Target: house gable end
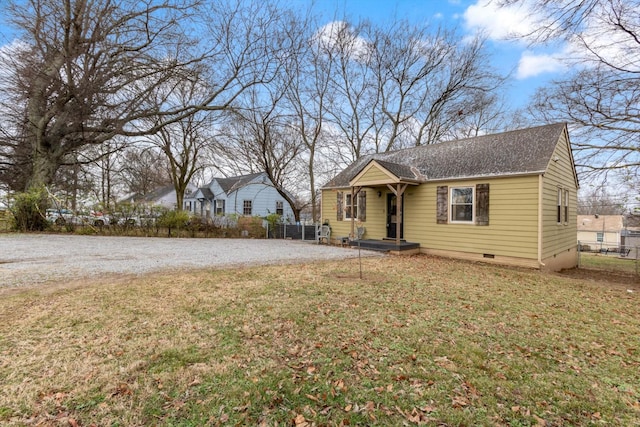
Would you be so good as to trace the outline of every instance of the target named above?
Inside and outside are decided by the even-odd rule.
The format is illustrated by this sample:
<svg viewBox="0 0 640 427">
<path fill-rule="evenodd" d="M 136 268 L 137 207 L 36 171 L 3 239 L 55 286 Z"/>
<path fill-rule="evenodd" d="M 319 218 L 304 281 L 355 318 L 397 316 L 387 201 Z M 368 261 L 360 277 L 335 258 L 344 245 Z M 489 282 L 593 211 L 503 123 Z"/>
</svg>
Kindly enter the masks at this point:
<svg viewBox="0 0 640 427">
<path fill-rule="evenodd" d="M 214 199 L 223 199 L 229 196 L 227 194 L 224 189 L 220 184 L 218 178 L 214 178 L 210 183 L 208 187 L 208 189 L 212 194 Z"/>
<path fill-rule="evenodd" d="M 565 126 L 563 133 L 557 146 L 556 147 L 556 151 L 561 150 L 568 156 L 575 186 L 576 189 L 579 189 L 579 182 L 573 154 L 571 147 L 570 139 L 568 133 L 567 127 Z"/>
<path fill-rule="evenodd" d="M 389 163 L 383 164 L 375 160 L 371 160 L 350 182 L 350 186 L 367 186 L 384 185 L 390 183 L 399 183 L 402 179 L 390 169 Z"/>
</svg>

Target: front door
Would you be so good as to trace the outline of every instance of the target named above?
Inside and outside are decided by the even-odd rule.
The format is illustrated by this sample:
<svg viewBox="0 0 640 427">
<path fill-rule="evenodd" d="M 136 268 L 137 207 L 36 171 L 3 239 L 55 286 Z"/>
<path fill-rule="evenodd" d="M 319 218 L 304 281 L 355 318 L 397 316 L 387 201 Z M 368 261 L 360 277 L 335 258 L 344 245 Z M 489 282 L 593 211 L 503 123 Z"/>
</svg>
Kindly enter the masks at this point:
<svg viewBox="0 0 640 427">
<path fill-rule="evenodd" d="M 397 204 L 397 196 L 392 193 L 387 193 L 387 219 L 386 223 L 387 233 L 387 238 L 394 239 L 397 237 L 397 221 L 400 220 L 400 238 L 403 239 L 403 215 L 399 217 L 397 214 L 398 213 Z M 404 213 L 404 207 L 401 212 Z M 404 204 L 404 197 L 403 199 L 403 206 Z"/>
</svg>

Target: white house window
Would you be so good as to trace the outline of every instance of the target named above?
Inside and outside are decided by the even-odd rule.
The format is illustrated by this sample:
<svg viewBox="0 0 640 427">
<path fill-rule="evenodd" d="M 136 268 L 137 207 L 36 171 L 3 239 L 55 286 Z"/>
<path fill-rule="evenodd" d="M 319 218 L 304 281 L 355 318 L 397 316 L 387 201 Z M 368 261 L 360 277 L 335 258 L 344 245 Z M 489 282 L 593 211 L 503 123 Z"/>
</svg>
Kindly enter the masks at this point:
<svg viewBox="0 0 640 427">
<path fill-rule="evenodd" d="M 252 201 L 250 200 L 244 200 L 243 203 L 243 215 L 252 215 Z"/>
<path fill-rule="evenodd" d="M 568 216 L 569 196 L 569 190 L 564 190 L 564 223 L 567 224 L 568 224 L 569 220 L 568 221 Z"/>
<path fill-rule="evenodd" d="M 352 195 L 349 193 L 345 195 L 344 202 L 344 219 L 352 219 L 352 211 L 353 213 L 353 218 L 357 218 L 358 208 L 358 198 L 359 197 L 355 196 L 355 204 L 352 205 Z"/>
<path fill-rule="evenodd" d="M 281 216 L 284 215 L 284 205 L 283 201 L 276 201 L 276 214 Z"/>
<path fill-rule="evenodd" d="M 603 241 L 604 233 L 602 232 L 597 232 L 597 234 L 596 239 L 598 243 L 602 243 Z"/>
<path fill-rule="evenodd" d="M 557 197 L 557 222 L 559 225 L 562 221 L 562 198 L 563 192 L 561 188 L 558 188 Z"/>
<path fill-rule="evenodd" d="M 474 187 L 453 187 L 451 190 L 451 198 L 450 196 L 451 204 L 451 222 L 460 222 L 473 223 L 474 213 Z"/>
<path fill-rule="evenodd" d="M 216 199 L 215 202 L 215 214 L 218 215 L 224 215 L 225 213 L 225 200 Z"/>
</svg>

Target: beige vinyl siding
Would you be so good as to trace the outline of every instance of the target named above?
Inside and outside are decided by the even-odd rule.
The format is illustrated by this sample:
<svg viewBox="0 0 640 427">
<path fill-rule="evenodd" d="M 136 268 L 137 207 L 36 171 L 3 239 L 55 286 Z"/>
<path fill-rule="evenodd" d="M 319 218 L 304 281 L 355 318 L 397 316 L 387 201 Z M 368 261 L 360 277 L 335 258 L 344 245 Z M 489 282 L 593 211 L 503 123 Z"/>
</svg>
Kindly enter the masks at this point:
<svg viewBox="0 0 640 427">
<path fill-rule="evenodd" d="M 423 184 L 418 187 L 409 189 L 405 207 L 405 237 L 408 241 L 420 243 L 422 248 L 449 251 L 454 251 L 533 259 L 537 259 L 538 215 L 538 175 L 527 177 L 499 178 L 468 181 L 457 181 Z M 450 188 L 458 186 L 473 186 L 487 182 L 490 186 L 489 205 L 489 226 L 479 226 L 472 224 L 436 224 L 436 189 L 438 185 L 446 185 Z"/>
<path fill-rule="evenodd" d="M 566 136 L 563 134 L 555 150 L 543 179 L 543 210 L 542 259 L 553 257 L 576 246 L 577 226 L 576 206 L 577 202 L 577 188 L 571 164 L 571 157 Z M 558 188 L 569 189 L 569 206 L 567 223 L 557 224 L 557 196 Z"/>
<path fill-rule="evenodd" d="M 377 187 L 363 189 L 360 191 L 367 191 L 366 221 L 362 222 L 362 225 L 366 228 L 366 232 L 364 238 L 375 239 L 380 239 L 386 235 L 386 199 L 385 192 L 386 188 Z M 378 191 L 382 192 L 381 197 L 378 197 Z"/>
<path fill-rule="evenodd" d="M 367 193 L 366 200 L 366 220 L 360 223 L 366 228 L 365 238 L 370 238 L 381 239 L 386 230 L 385 199 L 384 194 L 381 198 L 377 196 L 378 190 L 384 190 L 381 188 L 364 188 L 360 191 L 364 191 Z M 351 192 L 350 188 L 342 189 L 326 189 L 322 191 L 322 204 L 321 202 L 322 221 L 328 221 L 331 228 L 331 238 L 335 239 L 348 236 L 351 231 L 351 219 L 337 220 L 337 192 L 342 191 L 345 195 Z M 361 222 L 356 221 L 356 225 Z"/>
<path fill-rule="evenodd" d="M 358 185 L 365 185 L 369 183 L 379 184 L 381 182 L 389 182 L 390 176 L 378 167 L 373 165 L 358 179 Z"/>
</svg>

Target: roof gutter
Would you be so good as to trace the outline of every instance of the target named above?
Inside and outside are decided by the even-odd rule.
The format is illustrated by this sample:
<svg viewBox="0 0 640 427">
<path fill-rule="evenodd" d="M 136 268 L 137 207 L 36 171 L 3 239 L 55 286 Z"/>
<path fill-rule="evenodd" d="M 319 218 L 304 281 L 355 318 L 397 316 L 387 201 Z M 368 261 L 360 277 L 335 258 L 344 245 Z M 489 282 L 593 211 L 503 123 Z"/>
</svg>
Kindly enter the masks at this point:
<svg viewBox="0 0 640 427">
<path fill-rule="evenodd" d="M 414 180 L 413 182 L 417 184 L 423 184 L 433 182 L 435 183 L 439 182 L 454 181 L 473 180 L 493 178 L 509 178 L 516 177 L 533 176 L 538 175 L 542 177 L 546 171 L 541 169 L 540 171 L 522 172 L 509 174 L 491 175 L 483 175 L 459 177 L 432 178 L 424 180 Z M 321 187 L 321 190 L 335 190 L 339 189 L 350 188 L 350 185 L 346 185 L 342 186 L 329 186 Z M 409 182 L 410 180 L 406 179 L 402 179 L 403 182 Z"/>
</svg>

